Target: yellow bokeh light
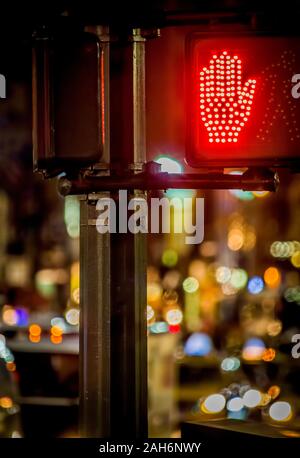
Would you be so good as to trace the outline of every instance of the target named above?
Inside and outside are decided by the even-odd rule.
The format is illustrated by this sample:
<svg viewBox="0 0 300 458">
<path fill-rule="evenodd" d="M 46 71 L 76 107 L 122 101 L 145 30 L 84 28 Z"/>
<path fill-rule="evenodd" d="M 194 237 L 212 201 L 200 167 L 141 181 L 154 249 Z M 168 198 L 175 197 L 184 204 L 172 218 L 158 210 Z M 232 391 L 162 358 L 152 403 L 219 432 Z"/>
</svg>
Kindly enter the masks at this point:
<svg viewBox="0 0 300 458">
<path fill-rule="evenodd" d="M 244 250 L 242 251 L 250 251 L 255 247 L 256 243 L 256 235 L 253 229 L 246 231 L 245 238 L 242 249 Z"/>
<path fill-rule="evenodd" d="M 29 334 L 29 340 L 33 343 L 39 343 L 41 339 L 40 335 L 36 336 L 35 336 L 31 334 Z"/>
<path fill-rule="evenodd" d="M 282 325 L 281 321 L 277 320 L 272 320 L 267 326 L 267 333 L 268 335 L 273 337 L 279 335 L 282 329 Z"/>
<path fill-rule="evenodd" d="M 252 193 L 255 197 L 259 198 L 263 198 L 269 195 L 269 191 L 252 191 Z"/>
<path fill-rule="evenodd" d="M 16 369 L 16 364 L 14 362 L 10 362 L 10 361 L 6 363 L 6 367 L 9 372 L 14 372 Z"/>
<path fill-rule="evenodd" d="M 56 325 L 51 327 L 51 334 L 56 337 L 58 337 L 62 336 L 63 332 L 63 330 L 58 326 Z"/>
<path fill-rule="evenodd" d="M 29 332 L 31 336 L 36 337 L 40 336 L 42 331 L 40 326 L 37 324 L 31 324 L 29 328 Z"/>
<path fill-rule="evenodd" d="M 55 344 L 60 344 L 62 342 L 62 338 L 61 334 L 60 336 L 58 336 L 51 334 L 51 337 L 50 338 L 52 343 Z"/>
<path fill-rule="evenodd" d="M 244 243 L 244 239 L 245 240 L 243 231 L 239 229 L 232 229 L 229 231 L 227 243 L 229 249 L 233 251 L 237 251 L 241 249 Z"/>
<path fill-rule="evenodd" d="M 289 430 L 283 430 L 282 429 L 281 434 L 287 437 L 294 438 L 300 438 L 300 432 Z"/>
<path fill-rule="evenodd" d="M 269 404 L 272 399 L 272 397 L 267 393 L 263 393 L 261 399 L 260 406 L 264 407 Z"/>
<path fill-rule="evenodd" d="M 80 303 L 80 290 L 79 288 L 75 288 L 72 292 L 72 298 L 75 303 L 78 304 Z"/>
<path fill-rule="evenodd" d="M 155 302 L 160 300 L 161 298 L 162 293 L 162 289 L 160 285 L 157 283 L 149 283 L 147 286 L 147 294 L 148 302 Z"/>
<path fill-rule="evenodd" d="M 271 397 L 272 399 L 276 399 L 279 395 L 281 391 L 280 387 L 276 385 L 271 386 L 268 390 L 268 393 Z"/>
<path fill-rule="evenodd" d="M 276 355 L 276 351 L 272 348 L 265 349 L 262 355 L 262 360 L 266 362 L 270 362 L 270 361 L 274 360 L 274 359 Z"/>
<path fill-rule="evenodd" d="M 17 324 L 18 318 L 17 312 L 12 308 L 10 307 L 6 307 L 3 311 L 2 318 L 4 323 L 10 326 L 13 326 Z"/>
<path fill-rule="evenodd" d="M 281 279 L 281 275 L 279 271 L 276 267 L 268 267 L 264 273 L 264 280 L 268 287 L 269 286 L 271 288 L 275 288 L 280 285 Z"/>
<path fill-rule="evenodd" d="M 291 258 L 291 262 L 294 267 L 299 268 L 300 268 L 300 251 L 295 251 L 292 256 Z"/>
<path fill-rule="evenodd" d="M 12 407 L 13 405 L 12 399 L 9 397 L 5 396 L 5 397 L 0 398 L 0 406 L 3 408 L 7 409 Z"/>
</svg>

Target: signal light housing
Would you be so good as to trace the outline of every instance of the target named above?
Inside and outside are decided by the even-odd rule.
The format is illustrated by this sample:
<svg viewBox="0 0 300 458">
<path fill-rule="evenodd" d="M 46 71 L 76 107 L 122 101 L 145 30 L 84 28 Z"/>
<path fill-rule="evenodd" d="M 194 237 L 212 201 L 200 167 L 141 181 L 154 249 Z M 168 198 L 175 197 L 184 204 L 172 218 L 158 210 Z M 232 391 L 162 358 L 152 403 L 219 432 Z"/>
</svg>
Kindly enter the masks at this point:
<svg viewBox="0 0 300 458">
<path fill-rule="evenodd" d="M 257 166 L 278 167 L 300 165 L 300 102 L 291 94 L 295 79 L 294 75 L 300 72 L 300 37 L 266 36 L 252 33 L 231 35 L 194 33 L 187 40 L 186 92 L 187 96 L 186 155 L 187 162 L 194 167 L 210 166 L 214 167 Z"/>
<path fill-rule="evenodd" d="M 65 32 L 60 34 L 35 37 L 33 51 L 32 99 L 33 109 L 33 162 L 35 171 L 41 171 L 47 175 L 56 175 L 62 172 L 75 171 L 97 162 L 101 159 L 103 146 L 102 105 L 102 92 L 101 88 L 102 80 L 101 72 L 102 55 L 100 43 L 96 35 L 84 32 L 68 34 Z"/>
</svg>

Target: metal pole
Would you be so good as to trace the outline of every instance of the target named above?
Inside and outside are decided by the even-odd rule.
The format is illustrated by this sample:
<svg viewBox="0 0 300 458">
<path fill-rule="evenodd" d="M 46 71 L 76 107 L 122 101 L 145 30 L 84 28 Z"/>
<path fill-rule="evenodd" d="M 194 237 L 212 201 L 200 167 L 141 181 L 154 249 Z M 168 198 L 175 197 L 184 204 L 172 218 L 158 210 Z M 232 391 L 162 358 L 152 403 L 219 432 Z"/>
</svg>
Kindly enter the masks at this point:
<svg viewBox="0 0 300 458">
<path fill-rule="evenodd" d="M 81 198 L 80 215 L 80 301 L 81 306 L 80 327 L 80 429 L 82 437 L 110 437 L 110 432 L 110 315 L 111 311 L 110 304 L 110 234 L 98 234 L 95 225 L 97 214 L 95 205 L 97 200 L 101 195 L 93 195 L 93 200 L 86 198 Z"/>
<path fill-rule="evenodd" d="M 147 339 L 146 316 L 146 238 L 145 234 L 132 234 L 128 232 L 111 235 L 111 264 L 112 268 L 111 299 L 112 315 L 111 338 L 112 351 L 111 356 L 111 400 L 112 404 L 111 417 L 111 427 L 112 437 L 137 438 L 147 438 Z M 131 40 L 118 44 L 112 49 L 113 59 L 113 69 L 111 77 L 111 157 L 113 162 L 118 164 L 123 163 L 125 168 L 130 166 L 135 170 L 140 170 L 145 160 L 145 68 L 144 51 L 145 41 L 141 36 L 139 30 L 134 30 Z"/>
<path fill-rule="evenodd" d="M 110 193 L 93 193 L 82 196 L 80 204 L 80 305 L 81 309 L 80 322 L 80 437 L 110 437 L 111 433 L 111 330 L 110 324 L 111 320 L 111 296 L 110 233 L 100 234 L 96 229 L 96 221 L 98 214 L 96 207 L 97 200 L 102 197 L 109 197 Z M 103 136 L 104 162 L 98 176 L 108 174 L 104 164 L 108 164 L 110 159 L 109 136 L 109 31 L 107 27 L 94 27 L 89 30 L 97 35 L 102 43 L 101 56 L 100 80 L 104 123 Z"/>
<path fill-rule="evenodd" d="M 81 435 L 85 437 L 147 438 L 147 343 L 146 320 L 146 241 L 145 234 L 133 234 L 126 232 L 111 234 L 99 234 L 95 227 L 98 214 L 95 205 L 98 198 L 104 195 L 114 198 L 119 207 L 118 196 L 112 193 L 91 194 L 81 201 L 81 224 L 80 249 L 81 279 L 80 381 Z M 106 142 L 104 159 L 114 165 L 124 164 L 124 169 L 140 170 L 142 164 L 145 160 L 145 130 L 144 41 L 139 30 L 135 30 L 130 40 L 124 38 L 111 43 L 103 67 L 105 103 Z M 109 91 L 105 90 L 109 82 Z"/>
</svg>

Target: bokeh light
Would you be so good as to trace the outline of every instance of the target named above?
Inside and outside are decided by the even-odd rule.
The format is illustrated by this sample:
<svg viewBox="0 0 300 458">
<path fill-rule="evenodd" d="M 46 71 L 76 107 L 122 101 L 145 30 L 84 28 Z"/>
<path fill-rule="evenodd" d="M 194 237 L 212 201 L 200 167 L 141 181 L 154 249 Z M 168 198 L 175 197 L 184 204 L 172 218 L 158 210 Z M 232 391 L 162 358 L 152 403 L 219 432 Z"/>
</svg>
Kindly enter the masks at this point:
<svg viewBox="0 0 300 458">
<path fill-rule="evenodd" d="M 152 320 L 155 316 L 155 313 L 153 308 L 149 305 L 147 305 L 147 320 L 148 322 Z"/>
<path fill-rule="evenodd" d="M 246 342 L 243 348 L 242 354 L 243 358 L 247 361 L 256 361 L 261 359 L 263 354 L 265 350 L 265 345 L 263 341 L 261 339 L 257 338 L 251 338 L 246 341 Z"/>
<path fill-rule="evenodd" d="M 268 390 L 268 393 L 271 397 L 272 399 L 276 399 L 279 395 L 281 391 L 280 387 L 276 385 L 271 386 Z"/>
<path fill-rule="evenodd" d="M 291 262 L 294 267 L 299 268 L 300 268 L 300 251 L 295 251 L 297 252 L 294 252 L 291 258 Z"/>
<path fill-rule="evenodd" d="M 191 334 L 187 340 L 184 346 L 184 351 L 186 355 L 191 356 L 205 356 L 209 354 L 212 350 L 213 346 L 211 338 L 207 335 L 208 334 L 195 332 L 196 333 Z"/>
<path fill-rule="evenodd" d="M 221 266 L 216 269 L 216 279 L 218 283 L 223 284 L 227 283 L 230 279 L 231 277 L 231 269 L 225 266 Z"/>
<path fill-rule="evenodd" d="M 212 414 L 221 412 L 224 408 L 226 404 L 226 400 L 224 396 L 220 394 L 212 394 L 207 397 L 204 401 L 202 405 L 202 410 L 206 413 L 210 413 Z"/>
<path fill-rule="evenodd" d="M 255 276 L 251 278 L 248 283 L 248 290 L 250 294 L 254 294 L 254 295 L 258 294 L 262 292 L 264 288 L 264 283 L 261 277 L 257 276 Z"/>
<path fill-rule="evenodd" d="M 254 408 L 260 405 L 262 399 L 262 395 L 260 391 L 253 389 L 251 389 L 247 391 L 246 392 L 243 396 L 243 402 L 246 407 L 250 408 Z"/>
<path fill-rule="evenodd" d="M 71 308 L 66 311 L 65 316 L 67 323 L 73 326 L 78 326 L 79 324 L 80 313 L 79 309 L 73 308 Z"/>
<path fill-rule="evenodd" d="M 292 415 L 292 410 L 291 405 L 287 402 L 282 401 L 278 401 L 273 403 L 270 407 L 269 411 L 269 415 L 271 419 L 279 422 L 289 421 L 291 419 Z"/>
<path fill-rule="evenodd" d="M 183 171 L 183 167 L 181 163 L 177 160 L 171 157 L 164 155 L 160 155 L 154 159 L 155 162 L 161 165 L 161 170 L 162 172 L 175 173 L 182 173 Z"/>
<path fill-rule="evenodd" d="M 166 251 L 165 249 L 162 255 L 162 264 L 167 267 L 173 267 L 177 264 L 178 260 L 178 254 L 175 250 L 171 249 L 167 249 Z"/>
<path fill-rule="evenodd" d="M 227 409 L 232 412 L 237 412 L 244 408 L 244 404 L 243 399 L 239 397 L 235 397 L 231 399 L 227 402 Z"/>
<path fill-rule="evenodd" d="M 2 315 L 2 319 L 5 324 L 9 326 L 13 326 L 17 325 L 18 321 L 18 315 L 15 309 L 9 306 L 4 306 L 3 308 Z"/>
<path fill-rule="evenodd" d="M 197 291 L 199 287 L 199 283 L 197 279 L 194 277 L 187 277 L 183 282 L 182 286 L 183 286 L 184 291 L 188 293 L 193 293 Z"/>
<path fill-rule="evenodd" d="M 265 349 L 262 355 L 262 360 L 266 362 L 270 362 L 274 360 L 276 355 L 276 351 L 272 348 Z"/>
<path fill-rule="evenodd" d="M 181 310 L 178 308 L 174 308 L 176 309 L 171 309 L 167 311 L 166 316 L 166 320 L 168 323 L 168 324 L 173 326 L 181 323 L 183 318 L 183 314 Z"/>
<path fill-rule="evenodd" d="M 221 369 L 224 371 L 235 371 L 239 369 L 240 365 L 240 361 L 238 358 L 234 357 L 226 357 L 228 358 L 224 358 L 221 364 Z"/>
<path fill-rule="evenodd" d="M 247 283 L 248 279 L 248 277 L 247 273 L 244 269 L 238 268 L 234 268 L 236 269 L 233 269 L 231 274 L 230 283 L 233 287 L 237 289 L 241 289 L 245 287 Z"/>
<path fill-rule="evenodd" d="M 281 279 L 281 275 L 279 271 L 276 267 L 270 267 L 266 269 L 264 273 L 264 280 L 268 287 L 269 286 L 271 288 L 275 288 L 280 285 Z"/>
</svg>

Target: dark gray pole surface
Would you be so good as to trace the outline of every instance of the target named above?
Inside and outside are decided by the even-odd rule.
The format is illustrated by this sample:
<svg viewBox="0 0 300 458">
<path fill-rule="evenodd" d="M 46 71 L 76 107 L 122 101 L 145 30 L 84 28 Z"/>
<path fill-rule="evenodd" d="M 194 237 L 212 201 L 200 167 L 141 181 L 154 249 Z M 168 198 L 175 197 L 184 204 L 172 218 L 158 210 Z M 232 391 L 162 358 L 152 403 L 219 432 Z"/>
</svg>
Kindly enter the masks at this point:
<svg viewBox="0 0 300 458">
<path fill-rule="evenodd" d="M 81 436 L 86 437 L 147 438 L 147 339 L 146 316 L 146 235 L 129 233 L 99 234 L 96 229 L 96 219 L 99 214 L 95 207 L 95 202 L 101 195 L 89 194 L 88 198 L 81 201 L 81 227 L 80 252 L 81 274 L 80 282 L 81 295 L 80 378 Z M 106 111 L 106 136 L 109 128 L 109 155 L 106 143 L 106 159 L 112 164 L 137 170 L 145 160 L 145 129 L 144 40 L 140 35 L 139 30 L 135 30 L 129 39 L 116 41 L 107 48 L 107 35 L 104 55 L 104 59 L 109 59 L 109 67 L 104 60 L 104 76 L 107 80 L 103 87 L 109 86 L 109 92 L 106 96 L 105 110 L 109 109 L 109 118 Z M 114 199 L 118 207 L 117 195 L 104 193 Z"/>
</svg>

